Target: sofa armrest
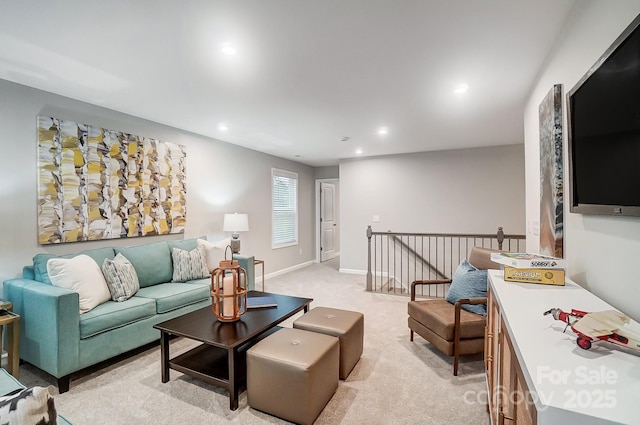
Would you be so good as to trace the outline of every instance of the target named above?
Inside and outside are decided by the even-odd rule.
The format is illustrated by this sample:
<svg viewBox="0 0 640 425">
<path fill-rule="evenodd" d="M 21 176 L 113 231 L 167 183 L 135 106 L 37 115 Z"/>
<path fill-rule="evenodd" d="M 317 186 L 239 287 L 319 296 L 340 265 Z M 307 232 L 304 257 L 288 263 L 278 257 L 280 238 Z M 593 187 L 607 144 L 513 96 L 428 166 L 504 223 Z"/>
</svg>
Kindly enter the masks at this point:
<svg viewBox="0 0 640 425">
<path fill-rule="evenodd" d="M 239 254 L 233 254 L 233 259 L 238 261 L 239 266 L 243 268 L 246 272 L 247 280 L 247 290 L 255 290 L 255 266 L 254 262 L 255 260 L 254 256 L 247 256 Z"/>
<path fill-rule="evenodd" d="M 79 347 L 80 336 L 79 331 L 79 294 L 69 290 L 28 279 L 19 278 L 5 281 L 3 288 L 3 297 L 12 302 L 14 312 L 20 315 L 20 358 L 47 372 L 57 378 L 65 376 L 78 369 Z"/>
</svg>

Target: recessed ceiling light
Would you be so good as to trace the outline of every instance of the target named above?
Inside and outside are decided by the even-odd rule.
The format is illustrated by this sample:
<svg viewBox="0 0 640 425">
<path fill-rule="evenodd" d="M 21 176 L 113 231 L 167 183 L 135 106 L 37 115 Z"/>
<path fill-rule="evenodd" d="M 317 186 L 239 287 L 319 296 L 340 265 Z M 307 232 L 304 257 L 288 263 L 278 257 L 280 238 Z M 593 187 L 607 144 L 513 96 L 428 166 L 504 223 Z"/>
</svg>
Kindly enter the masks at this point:
<svg viewBox="0 0 640 425">
<path fill-rule="evenodd" d="M 464 93 L 468 91 L 469 87 L 467 84 L 460 84 L 454 89 L 454 93 L 456 94 L 460 94 Z"/>
<path fill-rule="evenodd" d="M 359 155 L 363 153 L 363 150 L 362 149 L 358 149 L 354 152 Z"/>
<path fill-rule="evenodd" d="M 227 43 L 225 44 L 223 44 L 222 51 L 224 54 L 229 55 L 234 55 L 238 52 L 237 51 L 234 47 Z"/>
<path fill-rule="evenodd" d="M 217 127 L 219 129 L 217 130 L 223 131 L 227 131 L 228 129 L 227 125 L 224 123 L 219 123 Z"/>
<path fill-rule="evenodd" d="M 389 127 L 383 127 L 379 128 L 378 131 L 377 131 L 379 135 L 384 135 L 388 134 L 389 129 L 387 128 Z"/>
</svg>

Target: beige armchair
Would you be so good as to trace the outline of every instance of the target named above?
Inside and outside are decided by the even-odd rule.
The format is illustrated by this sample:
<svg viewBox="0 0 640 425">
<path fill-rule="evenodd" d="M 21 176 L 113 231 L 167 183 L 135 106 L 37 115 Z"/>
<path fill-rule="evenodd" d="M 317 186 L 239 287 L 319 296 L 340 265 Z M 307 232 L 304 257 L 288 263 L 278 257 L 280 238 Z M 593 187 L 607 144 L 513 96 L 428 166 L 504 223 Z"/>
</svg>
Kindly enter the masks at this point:
<svg viewBox="0 0 640 425">
<path fill-rule="evenodd" d="M 470 298 L 463 298 L 452 304 L 445 299 L 434 299 L 416 300 L 416 288 L 420 286 L 448 283 L 452 283 L 452 279 L 440 279 L 436 280 L 418 280 L 411 283 L 411 299 L 408 305 L 408 325 L 410 329 L 410 340 L 413 341 L 414 331 L 446 355 L 454 357 L 453 374 L 457 377 L 459 356 L 484 352 L 484 344 L 486 317 L 463 309 L 461 305 L 470 304 L 486 304 L 486 297 Z M 478 269 L 500 269 L 499 264 L 492 262 L 490 258 L 491 252 L 499 252 L 488 248 L 473 247 L 469 255 L 468 262 Z"/>
</svg>

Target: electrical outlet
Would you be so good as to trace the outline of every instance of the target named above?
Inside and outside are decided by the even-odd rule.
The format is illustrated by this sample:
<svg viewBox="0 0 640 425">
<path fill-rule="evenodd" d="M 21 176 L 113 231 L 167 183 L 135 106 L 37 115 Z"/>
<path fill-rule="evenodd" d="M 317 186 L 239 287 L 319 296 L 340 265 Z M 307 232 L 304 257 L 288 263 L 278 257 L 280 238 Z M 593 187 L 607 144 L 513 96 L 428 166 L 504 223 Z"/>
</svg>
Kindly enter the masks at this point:
<svg viewBox="0 0 640 425">
<path fill-rule="evenodd" d="M 380 222 L 380 216 L 378 215 L 373 215 L 373 220 L 372 218 L 373 223 L 376 223 Z"/>
</svg>

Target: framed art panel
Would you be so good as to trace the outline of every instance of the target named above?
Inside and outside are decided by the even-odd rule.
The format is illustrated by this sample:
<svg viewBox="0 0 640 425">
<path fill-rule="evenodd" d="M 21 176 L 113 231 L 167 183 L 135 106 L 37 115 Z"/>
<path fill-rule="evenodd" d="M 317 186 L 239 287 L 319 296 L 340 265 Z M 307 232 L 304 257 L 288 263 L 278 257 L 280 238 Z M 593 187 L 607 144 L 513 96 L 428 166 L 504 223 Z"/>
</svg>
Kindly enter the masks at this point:
<svg viewBox="0 0 640 425">
<path fill-rule="evenodd" d="M 38 236 L 40 244 L 48 244 L 180 233 L 184 232 L 186 217 L 186 176 L 185 172 L 186 150 L 184 146 L 51 117 L 37 116 L 38 149 Z"/>
<path fill-rule="evenodd" d="M 540 194 L 540 250 L 542 254 L 563 258 L 563 154 L 562 131 L 562 85 L 556 84 L 549 92 L 539 106 L 540 160 L 540 177 L 541 181 Z"/>
</svg>

